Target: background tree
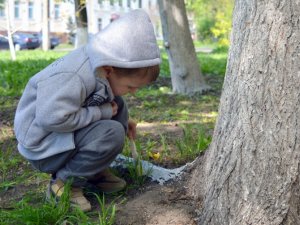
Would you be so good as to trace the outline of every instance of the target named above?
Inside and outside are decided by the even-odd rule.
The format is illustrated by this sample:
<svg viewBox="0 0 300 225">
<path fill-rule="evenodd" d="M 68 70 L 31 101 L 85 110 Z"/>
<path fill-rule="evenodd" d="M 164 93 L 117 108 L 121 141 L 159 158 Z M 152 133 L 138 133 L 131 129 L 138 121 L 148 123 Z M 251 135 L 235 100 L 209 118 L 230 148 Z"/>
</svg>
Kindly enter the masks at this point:
<svg viewBox="0 0 300 225">
<path fill-rule="evenodd" d="M 73 19 L 70 15 L 68 18 L 67 27 L 68 32 L 69 30 L 68 37 L 70 43 L 74 43 L 73 40 L 75 40 L 76 34 L 76 27 L 75 20 L 73 20 Z"/>
<path fill-rule="evenodd" d="M 289 0 L 271 0 L 267 1 L 253 0 L 248 1 L 236 0 L 233 22 L 233 29 L 227 69 L 219 111 L 219 117 L 214 131 L 213 140 L 210 147 L 202 158 L 198 158 L 198 163 L 190 184 L 192 193 L 198 198 L 203 200 L 199 216 L 199 224 L 211 225 L 222 224 L 253 224 L 257 225 L 264 224 L 272 225 L 279 224 L 300 224 L 300 183 L 299 171 L 300 147 L 299 143 L 300 119 L 300 50 L 299 46 L 300 34 L 299 22 L 300 12 L 299 1 Z"/>
<path fill-rule="evenodd" d="M 49 24 L 50 20 L 50 8 L 49 10 L 50 4 L 50 0 L 44 0 L 42 5 L 43 9 L 43 17 L 42 24 L 43 22 L 42 31 L 42 47 L 43 51 L 48 51 L 50 46 L 49 33 L 50 28 Z"/>
<path fill-rule="evenodd" d="M 84 0 L 76 0 L 74 1 L 75 9 L 75 16 L 77 28 L 75 43 L 75 47 L 79 47 L 86 44 L 88 41 L 88 21 L 86 5 L 86 1 Z"/>
<path fill-rule="evenodd" d="M 10 17 L 11 19 L 10 12 L 10 7 L 11 9 L 10 3 L 11 3 L 10 1 L 0 0 L 0 9 L 4 12 L 5 12 L 7 18 L 6 23 L 7 36 L 9 44 L 11 60 L 16 60 L 15 45 L 14 47 L 12 36 L 13 30 L 12 32 Z"/>
<path fill-rule="evenodd" d="M 213 1 L 207 0 L 186 0 L 187 10 L 193 15 L 193 19 L 197 26 L 197 35 L 200 40 L 205 41 L 213 41 L 217 40 L 220 46 L 229 46 L 229 37 L 231 30 L 231 23 L 233 6 L 234 0 L 217 0 Z"/>
<path fill-rule="evenodd" d="M 190 95 L 197 93 L 201 93 L 209 88 L 206 84 L 200 70 L 195 51 L 194 45 L 192 40 L 185 8 L 185 4 L 183 0 L 160 0 L 158 1 L 161 20 L 162 24 L 163 36 L 166 49 L 168 55 L 171 75 L 173 92 Z"/>
</svg>

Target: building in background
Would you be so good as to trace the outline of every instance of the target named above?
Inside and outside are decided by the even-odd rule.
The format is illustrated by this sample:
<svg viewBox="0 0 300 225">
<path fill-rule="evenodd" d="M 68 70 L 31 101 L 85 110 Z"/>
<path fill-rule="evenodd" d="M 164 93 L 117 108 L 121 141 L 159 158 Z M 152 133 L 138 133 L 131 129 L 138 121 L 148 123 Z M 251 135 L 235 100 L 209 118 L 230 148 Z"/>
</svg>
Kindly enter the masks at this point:
<svg viewBox="0 0 300 225">
<path fill-rule="evenodd" d="M 96 33 L 102 29 L 112 21 L 124 13 L 133 9 L 142 8 L 148 13 L 153 23 L 157 37 L 161 37 L 161 29 L 157 0 L 88 0 L 87 2 L 88 22 L 89 20 L 88 29 L 89 33 Z M 9 10 L 11 30 L 29 33 L 37 33 L 42 31 L 43 21 L 42 22 L 43 14 L 43 2 L 47 0 L 6 0 L 4 1 L 4 5 L 0 5 L 0 34 L 7 35 L 7 21 L 8 17 L 7 13 L 8 5 L 8 1 L 9 1 Z M 61 37 L 62 41 L 67 42 L 69 33 L 76 32 L 74 17 L 75 19 L 74 4 L 72 1 L 65 1 L 49 0 L 49 28 L 50 33 Z"/>
<path fill-rule="evenodd" d="M 1 33 L 6 33 L 7 27 L 7 21 L 8 17 L 7 13 L 8 1 L 9 1 L 9 10 L 11 29 L 13 30 L 31 33 L 38 32 L 42 31 L 42 22 L 43 14 L 42 5 L 45 0 L 9 0 L 5 0 L 5 4 L 0 7 L 0 29 Z M 74 14 L 74 6 L 68 1 L 55 1 L 51 0 L 49 7 L 49 17 L 50 31 L 54 33 L 63 33 L 68 32 L 67 28 L 68 18 Z"/>
<path fill-rule="evenodd" d="M 117 18 L 121 15 L 133 9 L 143 8 L 148 14 L 154 26 L 157 38 L 162 36 L 161 31 L 160 18 L 157 0 L 94 0 L 92 1 L 88 1 L 87 6 L 88 13 L 89 17 L 88 20 L 89 26 L 88 24 L 89 33 L 96 33 L 102 29 L 112 21 Z"/>
</svg>

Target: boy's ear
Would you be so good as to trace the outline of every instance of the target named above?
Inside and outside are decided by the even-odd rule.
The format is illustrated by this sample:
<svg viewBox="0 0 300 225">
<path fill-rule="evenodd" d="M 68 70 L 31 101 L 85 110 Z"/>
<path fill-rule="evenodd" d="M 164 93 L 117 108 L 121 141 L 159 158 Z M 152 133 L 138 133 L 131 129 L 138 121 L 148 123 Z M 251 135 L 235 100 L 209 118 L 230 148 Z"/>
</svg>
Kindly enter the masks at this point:
<svg viewBox="0 0 300 225">
<path fill-rule="evenodd" d="M 112 66 L 103 66 L 103 68 L 106 74 L 106 77 L 110 76 L 110 75 L 113 71 L 114 70 Z"/>
</svg>

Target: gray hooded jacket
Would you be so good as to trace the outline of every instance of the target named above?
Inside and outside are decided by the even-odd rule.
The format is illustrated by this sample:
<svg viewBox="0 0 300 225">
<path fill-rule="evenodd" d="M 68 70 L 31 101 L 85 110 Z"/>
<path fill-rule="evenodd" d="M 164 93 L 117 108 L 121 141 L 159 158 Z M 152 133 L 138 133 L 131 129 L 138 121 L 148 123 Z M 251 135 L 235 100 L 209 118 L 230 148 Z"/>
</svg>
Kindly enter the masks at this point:
<svg viewBox="0 0 300 225">
<path fill-rule="evenodd" d="M 160 64 L 160 54 L 156 41 L 153 27 L 147 14 L 142 10 L 133 10 L 113 22 L 100 32 L 95 35 L 86 46 L 80 48 L 57 60 L 31 78 L 26 87 L 18 105 L 15 117 L 14 128 L 18 143 L 19 152 L 26 158 L 33 160 L 43 159 L 53 155 L 67 151 L 75 148 L 74 139 L 74 131 L 84 127 L 98 120 L 105 119 L 110 119 L 112 116 L 112 109 L 109 103 L 98 106 L 86 104 L 87 98 L 94 93 L 96 93 L 103 97 L 103 102 L 111 102 L 114 97 L 108 82 L 106 79 L 96 78 L 95 73 L 95 69 L 105 65 L 126 68 L 135 68 L 151 66 Z"/>
</svg>

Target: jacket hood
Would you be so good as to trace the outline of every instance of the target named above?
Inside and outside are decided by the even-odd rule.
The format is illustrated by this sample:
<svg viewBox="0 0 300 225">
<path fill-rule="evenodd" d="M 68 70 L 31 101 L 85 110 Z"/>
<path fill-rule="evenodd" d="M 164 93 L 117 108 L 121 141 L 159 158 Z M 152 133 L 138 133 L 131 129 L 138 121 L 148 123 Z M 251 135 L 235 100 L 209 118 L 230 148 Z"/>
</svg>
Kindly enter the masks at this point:
<svg viewBox="0 0 300 225">
<path fill-rule="evenodd" d="M 106 66 L 112 66 L 124 68 L 133 68 L 146 67 L 160 64 L 161 61 L 160 56 L 160 52 L 157 44 L 153 27 L 149 17 L 145 11 L 138 9 L 125 14 L 111 23 L 105 28 L 93 36 L 87 45 L 87 53 L 91 62 L 94 71 L 97 67 Z"/>
</svg>

